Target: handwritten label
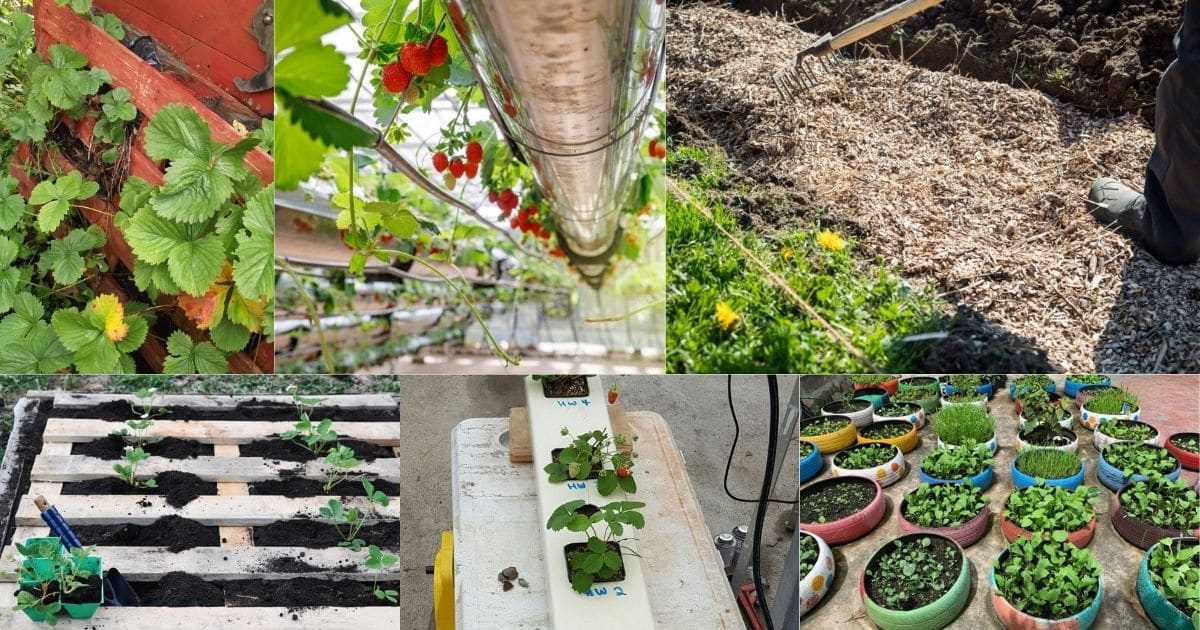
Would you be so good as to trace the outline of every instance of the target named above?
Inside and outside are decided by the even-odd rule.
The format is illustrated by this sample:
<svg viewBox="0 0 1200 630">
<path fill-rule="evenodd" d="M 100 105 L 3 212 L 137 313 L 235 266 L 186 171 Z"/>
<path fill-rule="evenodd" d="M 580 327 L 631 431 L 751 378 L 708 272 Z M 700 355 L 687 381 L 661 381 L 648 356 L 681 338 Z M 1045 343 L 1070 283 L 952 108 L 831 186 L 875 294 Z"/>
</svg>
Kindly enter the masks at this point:
<svg viewBox="0 0 1200 630">
<path fill-rule="evenodd" d="M 573 482 L 567 482 L 567 488 L 574 490 L 586 490 L 587 486 L 586 482 L 580 482 L 577 481 Z"/>
<path fill-rule="evenodd" d="M 559 399 L 555 401 L 559 407 L 575 407 L 579 406 L 588 407 L 590 406 L 590 400 L 585 398 L 581 399 L 577 399 L 567 400 Z"/>
<path fill-rule="evenodd" d="M 588 597 L 603 597 L 608 595 L 609 593 L 608 589 L 604 587 L 594 587 L 583 593 Z M 617 597 L 622 597 L 627 595 L 623 588 L 618 586 L 613 588 L 612 594 Z"/>
</svg>

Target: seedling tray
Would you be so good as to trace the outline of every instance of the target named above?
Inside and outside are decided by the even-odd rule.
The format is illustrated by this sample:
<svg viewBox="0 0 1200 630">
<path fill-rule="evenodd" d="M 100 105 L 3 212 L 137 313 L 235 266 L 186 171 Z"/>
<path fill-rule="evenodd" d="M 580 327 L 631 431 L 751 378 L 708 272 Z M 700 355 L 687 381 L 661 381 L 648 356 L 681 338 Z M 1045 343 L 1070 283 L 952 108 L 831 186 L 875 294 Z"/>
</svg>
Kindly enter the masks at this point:
<svg viewBox="0 0 1200 630">
<path fill-rule="evenodd" d="M 107 567 L 117 567 L 146 600 L 141 608 L 103 607 L 92 620 L 59 620 L 63 626 L 84 625 L 90 629 L 141 627 L 205 629 L 248 627 L 325 628 L 345 627 L 349 619 L 358 627 L 399 627 L 400 609 L 393 605 L 338 605 L 344 593 L 364 593 L 376 576 L 391 589 L 401 573 L 397 564 L 377 574 L 363 568 L 366 553 L 316 542 L 302 533 L 305 526 L 333 531 L 333 525 L 322 523 L 318 510 L 332 497 L 301 491 L 289 496 L 261 492 L 261 482 L 306 484 L 323 478 L 322 463 L 239 455 L 243 445 L 281 440 L 276 435 L 292 426 L 280 399 L 167 396 L 157 400 L 171 412 L 151 426 L 147 434 L 210 445 L 215 455 L 176 459 L 153 456 L 139 468 L 138 477 L 173 471 L 192 474 L 216 489 L 175 508 L 160 494 L 64 494 L 66 484 L 113 477 L 112 460 L 71 453 L 76 444 L 104 439 L 130 416 L 124 397 L 59 394 L 62 407 L 43 400 L 40 452 L 21 467 L 26 486 L 17 494 L 12 531 L 0 560 L 0 582 L 12 582 L 16 554 L 11 541 L 49 533 L 32 501 L 42 494 L 62 513 L 86 545 L 99 540 L 96 551 Z M 387 488 L 394 501 L 387 507 L 372 505 L 364 497 L 341 497 L 344 504 L 362 509 L 375 544 L 395 554 L 399 546 L 400 501 L 391 484 L 399 483 L 399 429 L 394 400 L 385 396 L 330 396 L 313 417 L 333 416 L 340 437 L 372 444 L 392 456 L 377 457 L 357 469 Z M 178 605 L 154 590 L 161 585 L 199 584 L 195 590 L 222 593 L 224 601 L 206 601 L 199 605 Z M 0 584 L 0 628 L 40 627 L 13 610 L 13 584 Z M 350 494 L 357 482 L 344 482 L 333 492 Z M 147 528 L 131 536 L 116 530 L 139 526 Z M 263 413 L 247 414 L 252 407 Z"/>
</svg>

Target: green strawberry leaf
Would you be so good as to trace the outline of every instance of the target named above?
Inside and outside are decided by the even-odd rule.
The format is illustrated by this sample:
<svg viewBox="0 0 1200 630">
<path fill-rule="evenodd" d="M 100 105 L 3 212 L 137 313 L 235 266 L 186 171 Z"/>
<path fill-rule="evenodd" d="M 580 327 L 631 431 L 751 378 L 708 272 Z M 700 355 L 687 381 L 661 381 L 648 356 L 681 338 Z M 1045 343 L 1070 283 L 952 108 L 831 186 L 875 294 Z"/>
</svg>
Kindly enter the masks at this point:
<svg viewBox="0 0 1200 630">
<path fill-rule="evenodd" d="M 4 196 L 0 201 L 0 230 L 6 231 L 12 229 L 21 218 L 26 210 L 26 202 L 20 194 L 14 193 Z"/>
<path fill-rule="evenodd" d="M 173 104 L 164 107 L 157 112 L 145 129 L 144 144 L 147 155 L 156 160 L 175 160 L 188 156 L 196 158 L 201 162 L 208 163 L 214 156 L 215 152 L 209 126 L 196 111 L 185 105 Z"/>
<path fill-rule="evenodd" d="M 91 181 L 84 181 L 82 175 L 77 171 L 72 171 L 53 180 L 45 180 L 38 183 L 30 193 L 29 204 L 35 206 L 42 206 L 38 213 L 38 228 L 46 234 L 57 229 L 72 207 L 72 202 L 85 200 L 94 196 L 99 190 L 99 184 Z"/>
<path fill-rule="evenodd" d="M 243 218 L 244 231 L 237 233 L 237 260 L 234 264 L 233 278 L 240 293 L 247 298 L 252 299 L 263 297 L 270 297 L 274 290 L 274 187 L 269 186 L 247 202 Z"/>
<path fill-rule="evenodd" d="M 68 368 L 72 362 L 72 355 L 59 341 L 49 324 L 39 321 L 17 341 L 0 346 L 0 372 L 5 373 L 38 374 L 53 374 Z"/>
<path fill-rule="evenodd" d="M 224 373 L 228 371 L 228 362 L 224 354 L 209 342 L 196 343 L 185 333 L 177 330 L 168 337 L 167 348 L 169 355 L 164 362 L 164 373 L 171 374 L 211 374 Z"/>
</svg>

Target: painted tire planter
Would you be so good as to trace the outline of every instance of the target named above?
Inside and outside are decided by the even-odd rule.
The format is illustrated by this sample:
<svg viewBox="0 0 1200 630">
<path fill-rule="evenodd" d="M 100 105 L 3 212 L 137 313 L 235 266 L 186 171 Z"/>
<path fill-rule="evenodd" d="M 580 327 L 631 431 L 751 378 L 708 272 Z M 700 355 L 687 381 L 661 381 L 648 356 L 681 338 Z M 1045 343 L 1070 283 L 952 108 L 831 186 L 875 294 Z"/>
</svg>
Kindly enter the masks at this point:
<svg viewBox="0 0 1200 630">
<path fill-rule="evenodd" d="M 1129 483 L 1148 480 L 1148 476 L 1136 473 L 1127 477 L 1121 470 L 1115 467 L 1106 460 L 1103 449 L 1097 463 L 1097 479 L 1105 486 L 1114 492 L 1119 490 Z M 1173 471 L 1162 476 L 1173 481 L 1178 478 L 1181 472 L 1181 468 L 1177 462 Z"/>
<path fill-rule="evenodd" d="M 1189 530 L 1168 529 L 1152 525 L 1134 518 L 1129 515 L 1121 504 L 1121 495 L 1130 486 L 1126 486 L 1112 498 L 1111 521 L 1114 529 L 1128 542 L 1142 549 L 1148 549 L 1163 538 L 1171 538 L 1195 536 L 1200 536 L 1200 528 Z"/>
<path fill-rule="evenodd" d="M 802 532 L 802 534 L 810 537 L 816 541 L 818 548 L 818 556 L 813 568 L 800 580 L 799 601 L 799 616 L 803 617 L 806 613 L 815 608 L 827 593 L 836 575 L 836 567 L 831 548 L 821 537 L 811 532 Z"/>
<path fill-rule="evenodd" d="M 1071 490 L 1078 488 L 1084 481 L 1086 466 L 1081 463 L 1078 473 L 1066 478 L 1048 479 L 1042 479 L 1044 485 L 1061 487 Z M 1010 467 L 1013 478 L 1013 483 L 1016 489 L 1023 489 L 1030 486 L 1037 485 L 1038 479 L 1027 474 L 1021 471 L 1017 468 L 1017 462 L 1015 457 Z"/>
<path fill-rule="evenodd" d="M 1066 375 L 1064 382 L 1064 394 L 1068 397 L 1074 399 L 1077 397 L 1081 389 L 1091 386 L 1111 386 L 1111 379 L 1106 377 L 1101 383 L 1082 383 L 1071 379 L 1071 375 Z"/>
<path fill-rule="evenodd" d="M 1051 445 L 1031 444 L 1023 439 L 1021 432 L 1018 432 L 1017 439 L 1015 446 L 1015 450 L 1019 453 L 1023 448 L 1048 448 L 1070 452 L 1078 452 L 1079 439 L 1076 434 L 1072 441 L 1064 445 Z"/>
<path fill-rule="evenodd" d="M 1183 432 L 1173 434 L 1165 441 L 1164 445 L 1179 461 L 1182 467 L 1192 471 L 1200 470 L 1200 453 L 1189 451 L 1173 443 L 1176 438 L 1200 438 L 1200 433 L 1190 432 Z"/>
<path fill-rule="evenodd" d="M 802 443 L 807 443 L 813 447 L 807 456 L 800 460 L 799 465 L 799 479 L 802 484 L 820 473 L 823 467 L 823 459 L 819 450 L 815 444 L 806 440 L 801 440 Z"/>
<path fill-rule="evenodd" d="M 943 407 L 950 405 L 961 404 L 968 404 L 977 406 L 984 409 L 987 409 L 987 398 L 985 398 L 968 402 L 954 402 L 949 400 L 943 395 L 939 400 L 940 406 Z"/>
<path fill-rule="evenodd" d="M 928 533 L 940 535 L 949 538 L 957 543 L 962 547 L 968 547 L 979 541 L 989 530 L 991 511 L 986 505 L 975 517 L 963 524 L 956 527 L 924 527 L 911 522 L 904 515 L 904 507 L 907 501 L 903 499 L 897 509 L 898 525 L 901 531 L 906 534 L 919 533 Z"/>
<path fill-rule="evenodd" d="M 843 401 L 837 401 L 827 404 L 821 408 L 821 415 L 835 415 L 849 417 L 857 428 L 869 424 L 872 420 L 874 406 L 870 401 L 862 399 L 851 399 Z"/>
<path fill-rule="evenodd" d="M 949 480 L 936 478 L 927 474 L 922 470 L 918 468 L 918 474 L 920 481 L 933 484 L 938 483 L 967 483 L 983 490 L 985 490 L 990 487 L 994 480 L 994 476 L 993 467 L 990 466 L 983 471 L 969 478 L 962 478 Z"/>
<path fill-rule="evenodd" d="M 932 536 L 942 538 L 953 544 L 957 550 L 961 562 L 959 574 L 948 591 L 936 600 L 922 607 L 906 611 L 887 609 L 875 602 L 868 596 L 866 586 L 866 571 L 860 574 L 859 585 L 860 594 L 867 615 L 876 625 L 885 630 L 937 630 L 946 626 L 955 620 L 966 606 L 970 598 L 971 586 L 969 561 L 960 545 L 952 539 L 934 534 L 921 533 L 905 535 L 887 542 L 874 552 L 868 562 L 866 567 L 871 567 L 882 552 L 888 550 L 896 540 Z"/>
<path fill-rule="evenodd" d="M 1080 387 L 1074 398 L 1077 406 L 1081 407 L 1090 397 L 1107 390 L 1118 389 L 1111 384 L 1109 385 L 1088 385 Z"/>
<path fill-rule="evenodd" d="M 1058 422 L 1058 424 L 1060 427 L 1070 429 L 1074 419 L 1074 417 L 1072 416 Z M 1024 416 L 1023 411 L 1019 413 L 1018 419 L 1020 424 L 1023 425 L 1030 420 Z"/>
<path fill-rule="evenodd" d="M 865 384 L 854 383 L 854 390 L 859 391 L 870 389 L 883 389 L 889 396 L 894 394 L 898 391 L 899 377 L 893 376 L 887 380 L 877 383 L 863 383 Z"/>
<path fill-rule="evenodd" d="M 1151 553 L 1161 542 L 1156 542 L 1143 556 L 1139 569 L 1137 580 L 1137 590 L 1138 598 L 1146 614 L 1157 628 L 1161 630 L 1195 630 L 1190 618 L 1167 599 L 1164 595 L 1154 584 L 1150 575 L 1149 562 Z M 1186 544 L 1197 544 L 1198 539 L 1194 537 L 1185 537 L 1181 539 Z"/>
<path fill-rule="evenodd" d="M 1097 592 L 1091 603 L 1083 610 L 1069 617 L 1058 619 L 1045 619 L 1031 616 L 1014 607 L 999 593 L 995 578 L 994 566 L 989 573 L 989 581 L 993 609 L 1000 623 L 1011 630 L 1086 630 L 1093 625 L 1098 615 L 1103 597 L 1103 577 L 1097 585 Z M 999 558 L 1003 559 L 1009 551 L 1001 551 Z"/>
<path fill-rule="evenodd" d="M 1097 451 L 1103 451 L 1104 448 L 1112 444 L 1120 442 L 1128 442 L 1134 440 L 1127 440 L 1114 437 L 1104 433 L 1098 426 L 1090 427 L 1093 431 L 1093 444 Z M 1154 426 L 1144 423 L 1138 423 L 1144 426 L 1149 427 L 1154 430 L 1154 436 L 1142 442 L 1145 444 L 1155 446 L 1160 446 L 1161 433 Z M 1123 421 L 1126 422 L 1134 422 L 1132 421 Z"/>
<path fill-rule="evenodd" d="M 1080 419 L 1080 423 L 1087 428 L 1091 430 L 1095 430 L 1099 423 L 1113 419 L 1140 422 L 1140 408 L 1132 410 L 1131 412 L 1119 414 L 1099 414 L 1088 410 L 1085 403 L 1081 406 Z"/>
<path fill-rule="evenodd" d="M 994 455 L 998 449 L 998 443 L 994 434 L 988 441 L 984 443 L 988 448 L 990 452 Z M 944 446 L 950 449 L 955 449 L 960 447 L 958 445 L 950 444 L 944 442 L 939 438 L 937 445 L 940 446 Z"/>
<path fill-rule="evenodd" d="M 801 421 L 798 428 L 803 431 L 805 424 L 830 418 L 845 418 L 848 422 L 841 428 L 831 432 L 818 435 L 801 435 L 801 439 L 809 442 L 817 446 L 821 454 L 830 454 L 841 450 L 857 443 L 857 431 L 853 422 L 847 416 L 816 416 Z"/>
<path fill-rule="evenodd" d="M 936 395 L 939 391 L 939 383 L 938 378 L 918 376 L 904 378 L 899 380 L 899 391 L 918 390 L 928 391 Z"/>
<path fill-rule="evenodd" d="M 872 446 L 868 444 L 858 444 L 844 450 L 833 456 L 831 463 L 831 473 L 833 477 L 854 476 L 874 480 L 882 487 L 888 487 L 903 478 L 907 471 L 903 454 L 900 448 L 893 444 L 888 444 L 894 451 L 893 457 L 882 465 L 864 469 L 857 469 L 845 468 L 839 465 L 839 459 L 856 450 Z"/>
<path fill-rule="evenodd" d="M 920 404 L 914 403 L 890 403 L 884 407 L 897 407 L 904 406 L 909 412 L 902 415 L 886 415 L 875 412 L 871 415 L 874 422 L 883 422 L 897 420 L 902 420 L 908 422 L 918 429 L 922 428 L 926 425 L 927 417 L 924 409 Z"/>
<path fill-rule="evenodd" d="M 910 452 L 920 444 L 916 426 L 906 420 L 885 420 L 872 423 L 860 431 L 857 439 L 859 444 L 878 443 L 883 443 L 895 445 L 904 453 Z M 874 425 L 902 426 L 908 429 L 906 433 L 897 437 L 872 438 L 862 434 Z"/>
<path fill-rule="evenodd" d="M 870 483 L 874 488 L 874 497 L 862 510 L 848 516 L 824 523 L 799 523 L 799 530 L 813 533 L 821 537 L 829 545 L 836 546 L 856 540 L 864 536 L 877 526 L 885 516 L 886 502 L 881 486 L 874 480 L 856 477 L 824 479 L 801 489 L 800 500 L 803 505 L 805 492 L 835 484 L 848 483 L 852 480 L 856 483 Z"/>
<path fill-rule="evenodd" d="M 873 408 L 877 408 L 889 404 L 890 400 L 890 394 L 884 389 L 877 387 L 871 387 L 854 391 L 854 399 L 862 400 L 866 400 L 870 402 Z"/>
<path fill-rule="evenodd" d="M 979 385 L 975 390 L 976 393 L 983 394 L 988 401 L 994 396 L 995 388 L 990 380 Z M 957 390 L 947 382 L 942 382 L 940 385 L 941 394 L 946 395 L 950 395 L 956 393 Z"/>
<path fill-rule="evenodd" d="M 1089 545 L 1094 536 L 1097 523 L 1097 517 L 1093 515 L 1090 521 L 1083 527 L 1068 533 L 1068 542 L 1079 548 L 1084 548 Z M 1036 533 L 1022 528 L 1006 516 L 1002 508 L 1000 515 L 1000 527 L 1002 535 L 1010 543 L 1021 537 L 1032 538 Z M 1048 535 L 1048 532 L 1041 532 L 1041 535 Z"/>
</svg>

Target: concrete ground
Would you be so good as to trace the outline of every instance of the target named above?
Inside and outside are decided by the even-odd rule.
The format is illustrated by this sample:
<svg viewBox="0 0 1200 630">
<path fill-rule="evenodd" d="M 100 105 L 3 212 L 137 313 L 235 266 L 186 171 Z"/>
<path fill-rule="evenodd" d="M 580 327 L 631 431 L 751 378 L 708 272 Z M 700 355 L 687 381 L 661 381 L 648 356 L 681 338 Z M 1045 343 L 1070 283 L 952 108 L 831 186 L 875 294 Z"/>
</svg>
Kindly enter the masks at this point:
<svg viewBox="0 0 1200 630">
<path fill-rule="evenodd" d="M 525 405 L 519 379 L 511 376 L 404 376 L 400 382 L 400 399 L 406 449 L 412 456 L 402 459 L 404 520 L 401 535 L 403 573 L 401 599 L 405 630 L 426 630 L 432 604 L 431 577 L 425 574 L 425 567 L 432 564 L 443 531 L 452 523 L 450 477 L 450 430 L 461 420 L 476 417 L 506 417 L 510 408 Z M 670 425 L 713 535 L 753 521 L 754 505 L 735 502 L 725 495 L 721 481 L 734 430 L 726 402 L 726 378 L 722 376 L 639 376 L 604 377 L 605 384 L 615 383 L 621 391 L 620 400 L 628 409 L 658 412 Z M 734 401 L 742 431 L 729 476 L 730 489 L 740 497 L 756 496 L 760 484 L 767 433 L 766 377 L 734 376 Z M 792 513 L 787 506 L 773 504 L 767 515 L 762 553 L 765 577 L 770 581 L 779 574 L 791 538 L 782 521 Z M 796 497 L 798 464 L 795 449 L 790 450 L 774 497 L 790 500 Z M 796 377 L 780 378 L 781 401 L 785 405 Z"/>
<path fill-rule="evenodd" d="M 1098 560 L 1102 571 L 1103 599 L 1100 613 L 1094 628 L 1129 630 L 1153 627 L 1142 614 L 1136 593 L 1136 574 L 1144 552 L 1125 541 L 1114 531 L 1108 518 L 1113 494 L 1095 478 L 1098 455 L 1092 444 L 1092 433 L 1076 423 L 1073 428 L 1080 437 L 1079 452 L 1085 464 L 1085 484 L 1099 488 L 1101 493 L 1096 509 L 1098 520 L 1095 537 L 1088 548 Z M 936 436 L 929 428 L 921 430 L 921 447 L 906 455 L 911 470 L 905 478 L 885 490 L 889 509 L 880 525 L 865 537 L 834 549 L 837 576 L 823 602 L 802 620 L 803 625 L 818 628 L 874 628 L 864 612 L 857 585 L 859 577 L 871 555 L 884 543 L 900 535 L 895 511 L 903 495 L 916 487 L 920 481 L 913 469 L 936 442 Z M 974 587 L 967 608 L 949 627 L 961 629 L 1002 628 L 993 615 L 988 586 L 990 566 L 1005 544 L 996 516 L 1005 499 L 1013 490 L 1011 471 L 1017 428 L 1015 408 L 1003 391 L 990 402 L 989 408 L 996 421 L 996 432 L 1000 448 L 996 456 L 996 482 L 984 493 L 990 498 L 993 515 L 991 530 L 984 538 L 966 550 L 971 565 Z M 1200 425 L 1200 375 L 1139 375 L 1112 377 L 1115 384 L 1127 387 L 1138 394 L 1143 408 L 1142 418 L 1166 434 L 1187 430 L 1196 431 Z M 1184 477 L 1194 484 L 1198 473 L 1184 470 Z M 825 470 L 813 481 L 828 478 L 828 460 Z M 1061 393 L 1062 376 L 1055 377 Z"/>
</svg>

